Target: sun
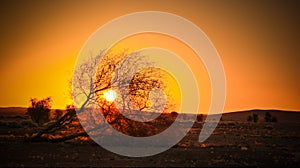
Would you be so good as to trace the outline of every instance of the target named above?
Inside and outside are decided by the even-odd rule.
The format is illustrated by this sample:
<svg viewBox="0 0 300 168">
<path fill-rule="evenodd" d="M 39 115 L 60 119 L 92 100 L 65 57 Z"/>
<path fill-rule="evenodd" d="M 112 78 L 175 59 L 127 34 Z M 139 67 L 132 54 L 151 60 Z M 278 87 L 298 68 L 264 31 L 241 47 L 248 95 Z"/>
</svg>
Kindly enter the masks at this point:
<svg viewBox="0 0 300 168">
<path fill-rule="evenodd" d="M 117 93 L 113 90 L 109 89 L 111 90 L 109 90 L 105 92 L 104 93 L 104 97 L 107 101 L 112 102 L 116 99 L 117 95 Z"/>
</svg>

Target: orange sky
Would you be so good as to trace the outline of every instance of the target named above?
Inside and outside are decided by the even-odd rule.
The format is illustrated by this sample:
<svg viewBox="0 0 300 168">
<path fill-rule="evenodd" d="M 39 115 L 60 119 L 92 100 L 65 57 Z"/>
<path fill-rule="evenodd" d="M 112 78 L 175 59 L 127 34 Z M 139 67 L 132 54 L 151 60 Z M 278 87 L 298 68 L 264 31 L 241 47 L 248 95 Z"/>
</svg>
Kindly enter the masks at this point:
<svg viewBox="0 0 300 168">
<path fill-rule="evenodd" d="M 300 42 L 298 18 L 299 14 L 298 5 L 284 1 L 260 1 L 256 2 L 250 1 L 151 1 L 75 1 L 30 1 L 0 2 L 0 80 L 0 106 L 28 106 L 30 97 L 42 98 L 52 95 L 54 108 L 64 108 L 66 104 L 70 103 L 68 85 L 77 56 L 81 48 L 90 35 L 101 26 L 112 19 L 129 13 L 147 10 L 156 10 L 174 13 L 190 20 L 200 27 L 207 35 L 215 46 L 222 60 L 227 78 L 227 97 L 224 111 L 231 111 L 256 108 L 267 109 L 271 108 L 293 110 L 300 110 L 300 90 L 299 86 L 300 58 L 298 51 Z"/>
<path fill-rule="evenodd" d="M 211 87 L 210 83 L 209 76 L 203 63 L 198 57 L 195 52 L 184 43 L 179 40 L 169 36 L 156 33 L 140 33 L 123 39 L 115 44 L 112 48 L 113 51 L 124 50 L 124 48 L 130 49 L 130 52 L 135 51 L 140 51 L 143 55 L 143 49 L 154 46 L 160 48 L 168 50 L 172 52 L 182 59 L 189 67 L 191 71 L 194 75 L 197 81 L 199 92 L 200 98 L 199 111 L 203 113 L 204 112 L 208 112 L 210 104 L 211 96 Z M 173 68 L 173 71 L 169 69 L 168 73 L 176 80 L 177 75 L 172 74 L 172 72 L 179 74 L 184 72 L 180 65 L 175 66 L 174 60 L 167 60 L 170 58 L 163 55 L 158 55 L 158 60 L 153 59 L 154 63 L 155 62 L 163 63 L 168 68 Z M 172 82 L 166 82 L 172 90 L 171 97 L 173 97 L 175 105 L 180 104 L 181 97 L 180 92 L 180 86 L 184 88 L 184 84 L 177 81 Z M 192 102 L 193 101 L 187 101 L 190 107 Z M 178 106 L 171 110 L 178 110 L 179 106 Z M 146 55 L 150 57 L 156 54 L 152 54 Z M 188 88 L 190 87 L 190 83 L 189 86 L 185 86 Z M 195 94 L 195 90 L 193 93 Z"/>
</svg>

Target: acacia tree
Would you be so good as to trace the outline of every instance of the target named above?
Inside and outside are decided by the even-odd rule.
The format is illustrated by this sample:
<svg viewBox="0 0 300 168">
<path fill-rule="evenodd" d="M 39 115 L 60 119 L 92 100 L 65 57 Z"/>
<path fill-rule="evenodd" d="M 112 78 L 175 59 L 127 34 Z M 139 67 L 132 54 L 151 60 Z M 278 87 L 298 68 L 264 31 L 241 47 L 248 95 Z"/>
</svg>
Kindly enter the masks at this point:
<svg viewBox="0 0 300 168">
<path fill-rule="evenodd" d="M 164 89 L 165 86 L 163 82 L 164 75 L 158 68 L 154 68 L 154 63 L 147 61 L 140 52 L 128 53 L 126 50 L 119 53 L 114 53 L 110 51 L 102 51 L 94 57 L 92 55 L 82 62 L 80 66 L 76 68 L 73 76 L 72 85 L 72 96 L 76 99 L 75 106 L 68 106 L 65 114 L 61 116 L 58 120 L 51 122 L 35 134 L 32 135 L 30 139 L 35 141 L 39 140 L 58 141 L 63 141 L 83 136 L 88 136 L 87 133 L 100 134 L 106 130 L 105 120 L 117 130 L 129 135 L 138 136 L 145 136 L 157 133 L 165 129 L 166 122 L 163 123 L 157 121 L 166 121 L 166 115 L 161 115 L 154 120 L 147 122 L 141 122 L 126 118 L 131 115 L 137 118 L 141 119 L 145 116 L 140 114 L 143 111 L 158 109 L 163 109 L 163 107 L 170 107 L 171 103 L 167 101 L 163 102 L 159 96 L 154 99 L 149 104 L 149 98 L 152 89 Z M 109 102 L 103 97 L 104 93 L 113 88 L 117 88 L 119 99 L 114 102 Z M 81 118 L 80 123 L 85 125 L 85 130 L 80 126 L 77 115 Z M 98 116 L 100 111 L 104 118 Z M 156 107 L 150 104 L 156 104 Z M 123 113 L 127 114 L 125 117 Z M 150 129 L 152 132 L 148 133 Z M 167 122 L 169 124 L 172 122 Z"/>
</svg>

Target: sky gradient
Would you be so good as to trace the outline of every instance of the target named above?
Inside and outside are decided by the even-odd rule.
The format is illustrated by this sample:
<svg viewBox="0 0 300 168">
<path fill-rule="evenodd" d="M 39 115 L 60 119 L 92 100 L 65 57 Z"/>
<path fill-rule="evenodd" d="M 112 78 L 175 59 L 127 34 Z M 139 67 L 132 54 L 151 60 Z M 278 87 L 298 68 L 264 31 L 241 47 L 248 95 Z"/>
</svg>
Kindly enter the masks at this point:
<svg viewBox="0 0 300 168">
<path fill-rule="evenodd" d="M 197 1 L 74 1 L 0 1 L 0 80 L 0 106 L 28 106 L 30 97 L 44 98 L 50 95 L 53 99 L 53 108 L 63 108 L 72 101 L 69 98 L 69 83 L 78 53 L 90 35 L 105 23 L 117 17 L 134 12 L 149 10 L 155 10 L 173 13 L 183 17 L 193 22 L 205 32 L 216 48 L 222 60 L 227 80 L 227 97 L 225 105 L 225 111 L 232 111 L 248 109 L 273 109 L 300 110 L 300 85 L 299 47 L 300 41 L 299 6 L 296 1 Z"/>
</svg>

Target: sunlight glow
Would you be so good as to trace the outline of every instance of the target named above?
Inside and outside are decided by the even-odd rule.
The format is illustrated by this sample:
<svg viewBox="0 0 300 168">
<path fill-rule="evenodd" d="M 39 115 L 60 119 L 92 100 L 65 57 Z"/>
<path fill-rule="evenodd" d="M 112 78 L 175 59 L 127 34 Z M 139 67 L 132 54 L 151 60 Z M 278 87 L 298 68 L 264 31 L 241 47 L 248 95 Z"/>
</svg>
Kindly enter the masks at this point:
<svg viewBox="0 0 300 168">
<path fill-rule="evenodd" d="M 107 101 L 112 102 L 116 99 L 117 95 L 117 93 L 113 90 L 109 90 L 105 92 L 104 93 L 104 97 Z"/>
</svg>

